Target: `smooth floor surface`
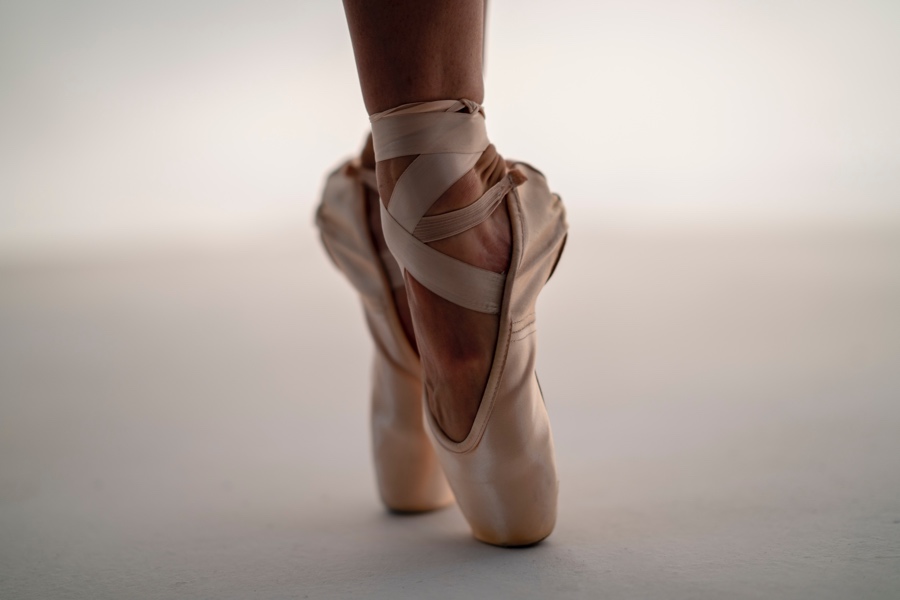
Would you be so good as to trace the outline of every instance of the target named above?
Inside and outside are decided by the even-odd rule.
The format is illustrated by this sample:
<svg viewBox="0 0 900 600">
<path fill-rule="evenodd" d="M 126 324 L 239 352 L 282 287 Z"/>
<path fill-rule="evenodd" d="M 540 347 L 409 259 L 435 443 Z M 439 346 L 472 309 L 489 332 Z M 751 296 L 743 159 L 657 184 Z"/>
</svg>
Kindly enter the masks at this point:
<svg viewBox="0 0 900 600">
<path fill-rule="evenodd" d="M 320 252 L 310 230 L 271 244 L 109 255 L 0 265 L 0 599 L 274 598 L 782 598 L 839 599 L 900 598 L 900 230 L 881 227 L 860 230 L 631 233 L 574 228 L 562 263 L 539 304 L 541 381 L 554 427 L 561 483 L 559 525 L 549 540 L 533 548 L 507 551 L 474 542 L 456 507 L 423 516 L 390 516 L 378 504 L 368 452 L 367 368 L 370 350 L 356 298 Z"/>
</svg>

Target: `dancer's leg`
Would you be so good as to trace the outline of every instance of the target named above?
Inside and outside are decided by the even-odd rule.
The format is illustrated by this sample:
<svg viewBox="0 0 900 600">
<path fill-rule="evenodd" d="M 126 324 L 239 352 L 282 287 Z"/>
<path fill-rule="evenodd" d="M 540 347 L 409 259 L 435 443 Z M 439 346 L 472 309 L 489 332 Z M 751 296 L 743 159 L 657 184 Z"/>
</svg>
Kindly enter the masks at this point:
<svg viewBox="0 0 900 600">
<path fill-rule="evenodd" d="M 482 64 L 484 8 L 483 0 L 438 0 L 427 2 L 415 0 L 344 0 L 366 108 L 370 114 L 410 102 L 466 98 L 480 103 L 483 98 Z M 448 437 L 462 441 L 472 426 L 490 370 L 497 335 L 498 317 L 464 309 L 430 292 L 407 275 L 408 297 L 432 412 Z M 482 224 L 459 235 L 430 244 L 437 250 L 479 267 L 502 273 L 508 266 L 510 246 L 509 217 L 503 204 Z M 456 183 L 434 205 L 428 214 L 441 213 L 468 205 L 505 174 L 505 165 L 493 146 L 489 146 L 473 170 Z M 394 185 L 414 157 L 403 157 L 378 163 L 379 188 L 383 198 L 390 198 Z"/>
<path fill-rule="evenodd" d="M 482 63 L 484 4 L 482 0 L 440 0 L 424 2 L 413 0 L 345 0 L 344 4 L 353 45 L 365 104 L 370 115 L 404 103 L 461 97 L 481 102 L 483 98 Z"/>
</svg>

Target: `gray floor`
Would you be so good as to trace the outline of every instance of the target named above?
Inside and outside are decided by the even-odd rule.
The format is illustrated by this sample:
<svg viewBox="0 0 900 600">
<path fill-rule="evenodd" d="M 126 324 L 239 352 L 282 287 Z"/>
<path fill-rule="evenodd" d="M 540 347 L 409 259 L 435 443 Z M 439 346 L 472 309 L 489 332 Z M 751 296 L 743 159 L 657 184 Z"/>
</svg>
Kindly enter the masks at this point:
<svg viewBox="0 0 900 600">
<path fill-rule="evenodd" d="M 509 551 L 473 542 L 456 508 L 420 517 L 390 517 L 378 507 L 367 450 L 366 363 L 370 352 L 354 297 L 321 255 L 308 231 L 285 243 L 4 265 L 0 269 L 0 598 L 500 598 L 900 598 L 900 231 L 895 229 L 648 234 L 575 230 L 561 267 L 541 301 L 541 377 L 556 435 L 561 481 L 560 517 L 556 533 L 536 548 Z"/>
</svg>

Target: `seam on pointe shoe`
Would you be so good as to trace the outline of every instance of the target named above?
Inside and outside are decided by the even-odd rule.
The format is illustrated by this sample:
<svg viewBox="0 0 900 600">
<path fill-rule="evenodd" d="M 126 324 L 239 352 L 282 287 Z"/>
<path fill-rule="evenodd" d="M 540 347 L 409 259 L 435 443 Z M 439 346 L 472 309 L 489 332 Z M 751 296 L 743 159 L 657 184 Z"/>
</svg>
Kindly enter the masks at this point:
<svg viewBox="0 0 900 600">
<path fill-rule="evenodd" d="M 524 340 L 531 336 L 536 334 L 537 332 L 536 328 L 529 331 L 524 335 L 519 336 L 512 339 L 511 338 L 511 342 L 519 342 Z"/>
<path fill-rule="evenodd" d="M 526 328 L 537 319 L 536 318 L 535 312 L 532 312 L 517 321 L 513 321 L 512 324 L 514 327 L 520 324 L 524 324 L 523 326 L 517 329 L 513 329 L 512 332 L 516 333 Z"/>
<path fill-rule="evenodd" d="M 536 324 L 536 314 L 533 312 L 522 319 L 513 323 L 513 329 L 511 333 L 511 341 L 516 342 L 520 341 L 535 333 L 537 329 Z M 518 328 L 515 327 L 521 324 Z"/>
</svg>

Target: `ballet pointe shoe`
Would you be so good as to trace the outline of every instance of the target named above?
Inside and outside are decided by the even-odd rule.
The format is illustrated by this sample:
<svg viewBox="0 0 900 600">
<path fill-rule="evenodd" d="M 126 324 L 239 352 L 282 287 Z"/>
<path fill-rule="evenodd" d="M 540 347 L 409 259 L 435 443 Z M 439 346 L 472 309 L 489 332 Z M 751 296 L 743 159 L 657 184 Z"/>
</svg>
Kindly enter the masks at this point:
<svg viewBox="0 0 900 600">
<path fill-rule="evenodd" d="M 390 253 L 379 253 L 371 236 L 366 203 L 366 188 L 376 190 L 374 170 L 362 167 L 358 158 L 344 164 L 328 176 L 320 204 L 316 213 L 316 222 L 327 254 L 359 293 L 368 327 L 375 345 L 371 374 L 371 422 L 372 448 L 379 494 L 385 506 L 392 512 L 403 513 L 423 512 L 441 508 L 453 503 L 453 496 L 425 430 L 421 400 L 422 370 L 419 358 L 406 336 L 395 306 L 392 290 L 403 285 L 402 275 Z"/>
<path fill-rule="evenodd" d="M 371 116 L 377 161 L 406 156 L 417 156 L 398 179 L 388 204 L 381 203 L 382 225 L 387 243 L 405 273 L 439 296 L 468 309 L 499 316 L 499 331 L 490 372 L 472 428 L 462 441 L 454 441 L 445 434 L 427 405 L 427 389 L 423 395 L 428 432 L 459 506 L 477 539 L 497 546 L 519 546 L 537 543 L 551 533 L 556 521 L 558 486 L 551 429 L 535 371 L 536 339 L 535 306 L 538 294 L 552 273 L 561 254 L 567 234 L 565 211 L 559 197 L 551 193 L 542 174 L 525 163 L 508 162 L 509 174 L 468 207 L 437 215 L 425 215 L 434 201 L 471 169 L 488 145 L 481 106 L 469 100 L 448 100 L 405 105 Z M 505 202 L 510 218 L 512 245 L 510 267 L 503 274 L 472 266 L 431 248 L 427 243 L 466 231 L 487 219 L 500 202 Z"/>
</svg>

